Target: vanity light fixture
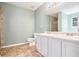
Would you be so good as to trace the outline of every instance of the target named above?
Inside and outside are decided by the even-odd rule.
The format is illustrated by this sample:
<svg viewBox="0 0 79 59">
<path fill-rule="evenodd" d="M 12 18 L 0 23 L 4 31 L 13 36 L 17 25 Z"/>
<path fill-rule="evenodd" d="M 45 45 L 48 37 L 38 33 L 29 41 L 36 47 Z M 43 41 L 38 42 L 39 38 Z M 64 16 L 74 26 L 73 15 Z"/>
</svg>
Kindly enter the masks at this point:
<svg viewBox="0 0 79 59">
<path fill-rule="evenodd" d="M 61 4 L 61 2 L 49 2 L 48 4 L 48 8 L 55 7 L 56 7 L 56 6 Z"/>
</svg>

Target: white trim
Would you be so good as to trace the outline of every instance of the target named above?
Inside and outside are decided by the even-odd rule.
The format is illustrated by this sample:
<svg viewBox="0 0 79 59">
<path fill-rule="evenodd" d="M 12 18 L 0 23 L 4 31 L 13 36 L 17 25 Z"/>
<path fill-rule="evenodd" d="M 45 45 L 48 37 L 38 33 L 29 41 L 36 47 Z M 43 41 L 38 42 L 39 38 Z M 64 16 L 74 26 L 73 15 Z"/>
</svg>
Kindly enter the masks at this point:
<svg viewBox="0 0 79 59">
<path fill-rule="evenodd" d="M 25 43 L 27 42 L 23 43 L 14 44 L 5 46 L 0 47 L 3 48 L 4 48 L 16 46 L 26 44 L 29 42 Z"/>
<path fill-rule="evenodd" d="M 13 47 L 13 46 L 23 45 L 23 44 L 31 43 L 34 40 L 34 38 L 28 38 L 28 41 L 24 43 L 17 43 L 17 44 L 7 45 L 7 46 L 3 46 L 1 48 Z M 31 40 L 30 39 L 31 39 Z M 30 41 L 29 40 L 30 40 Z"/>
</svg>

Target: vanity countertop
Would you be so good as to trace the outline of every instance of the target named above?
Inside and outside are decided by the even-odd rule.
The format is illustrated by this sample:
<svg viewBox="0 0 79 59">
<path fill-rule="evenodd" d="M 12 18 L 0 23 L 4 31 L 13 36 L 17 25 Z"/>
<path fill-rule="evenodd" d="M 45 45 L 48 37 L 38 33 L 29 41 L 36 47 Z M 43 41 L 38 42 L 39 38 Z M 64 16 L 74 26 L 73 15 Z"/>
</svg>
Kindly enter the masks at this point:
<svg viewBox="0 0 79 59">
<path fill-rule="evenodd" d="M 75 34 L 79 34 L 79 33 L 61 33 L 61 32 L 52 32 L 52 33 L 36 33 L 35 35 L 40 35 L 41 36 L 53 37 L 53 38 L 57 38 L 57 39 L 59 38 L 59 39 L 63 39 L 63 40 L 70 40 L 71 41 L 72 40 L 72 41 L 79 41 L 79 36 L 78 35 L 75 35 Z M 73 35 L 74 34 L 74 35 Z"/>
</svg>

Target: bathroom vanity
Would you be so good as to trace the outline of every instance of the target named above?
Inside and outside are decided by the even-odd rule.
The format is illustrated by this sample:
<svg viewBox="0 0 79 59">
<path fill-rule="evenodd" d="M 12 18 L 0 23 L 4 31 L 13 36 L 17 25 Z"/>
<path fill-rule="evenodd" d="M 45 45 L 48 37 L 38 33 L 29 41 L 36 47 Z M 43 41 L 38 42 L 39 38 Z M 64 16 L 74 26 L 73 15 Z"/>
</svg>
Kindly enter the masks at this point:
<svg viewBox="0 0 79 59">
<path fill-rule="evenodd" d="M 79 34 L 77 33 L 59 33 L 56 32 L 52 33 L 39 33 L 35 34 L 36 40 L 36 45 L 37 49 L 43 56 L 50 57 L 79 57 L 79 35 L 78 37 Z"/>
</svg>

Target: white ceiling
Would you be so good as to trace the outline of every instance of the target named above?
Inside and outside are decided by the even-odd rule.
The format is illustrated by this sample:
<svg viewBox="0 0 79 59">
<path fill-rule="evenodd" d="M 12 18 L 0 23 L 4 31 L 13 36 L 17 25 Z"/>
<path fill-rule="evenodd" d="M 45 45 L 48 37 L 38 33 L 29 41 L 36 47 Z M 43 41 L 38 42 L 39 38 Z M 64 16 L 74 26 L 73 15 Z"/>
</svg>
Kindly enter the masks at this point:
<svg viewBox="0 0 79 59">
<path fill-rule="evenodd" d="M 78 4 L 74 4 L 76 5 L 70 7 L 70 8 L 63 9 L 62 12 L 66 13 L 67 14 L 71 14 L 79 12 L 79 2 Z"/>
<path fill-rule="evenodd" d="M 42 5 L 45 3 L 43 2 L 6 2 L 9 4 L 15 5 L 20 7 L 34 11 Z"/>
<path fill-rule="evenodd" d="M 66 2 L 62 3 L 54 7 L 50 7 L 50 8 L 47 7 L 46 11 L 47 9 L 46 13 L 49 15 L 54 16 L 56 17 L 58 12 L 63 12 L 67 14 L 71 14 L 74 13 L 79 12 L 79 2 Z"/>
<path fill-rule="evenodd" d="M 44 9 L 47 15 L 51 15 L 51 16 L 54 16 L 57 17 L 58 12 L 61 12 L 61 11 L 67 14 L 71 14 L 76 12 L 79 12 L 79 2 L 58 2 L 56 6 L 56 2 L 46 2 L 46 4 Z M 45 4 L 45 2 L 6 2 L 10 4 L 12 4 L 27 9 L 34 11 L 37 9 L 42 5 Z M 48 5 L 51 5 L 51 6 Z M 52 5 L 52 4 L 54 4 Z M 50 4 L 51 3 L 51 4 Z M 50 7 L 50 8 L 49 8 Z"/>
</svg>

